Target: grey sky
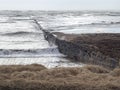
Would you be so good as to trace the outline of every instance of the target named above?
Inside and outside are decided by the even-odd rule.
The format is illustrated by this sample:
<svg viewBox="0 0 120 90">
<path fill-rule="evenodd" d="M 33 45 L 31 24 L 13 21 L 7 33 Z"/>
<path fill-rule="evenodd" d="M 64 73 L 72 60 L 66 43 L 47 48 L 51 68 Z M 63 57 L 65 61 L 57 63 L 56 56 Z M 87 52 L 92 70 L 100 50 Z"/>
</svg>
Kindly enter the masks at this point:
<svg viewBox="0 0 120 90">
<path fill-rule="evenodd" d="M 120 10 L 120 0 L 0 0 L 0 10 Z"/>
</svg>

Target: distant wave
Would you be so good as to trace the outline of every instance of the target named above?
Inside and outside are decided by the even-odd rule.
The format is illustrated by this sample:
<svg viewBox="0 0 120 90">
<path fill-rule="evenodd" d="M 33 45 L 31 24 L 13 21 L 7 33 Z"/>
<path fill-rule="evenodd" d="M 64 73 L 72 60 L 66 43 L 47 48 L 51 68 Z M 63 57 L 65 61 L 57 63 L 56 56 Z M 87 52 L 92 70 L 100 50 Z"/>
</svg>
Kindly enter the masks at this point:
<svg viewBox="0 0 120 90">
<path fill-rule="evenodd" d="M 120 15 L 119 11 L 118 13 L 116 12 L 112 12 L 110 13 L 102 13 L 98 15 L 103 16 L 120 16 Z"/>
<path fill-rule="evenodd" d="M 120 24 L 120 22 L 109 22 L 103 21 L 99 23 L 92 23 L 87 25 L 111 25 L 116 24 Z"/>
<path fill-rule="evenodd" d="M 55 32 L 53 31 L 57 29 L 58 30 L 70 29 L 80 27 L 84 26 L 82 27 L 86 26 L 84 27 L 91 26 L 103 26 L 116 25 L 120 25 L 120 22 L 110 22 L 102 21 L 100 22 L 96 23 L 98 22 L 94 23 L 84 24 L 80 24 L 66 25 L 62 25 L 60 26 L 48 27 L 54 29 L 51 31 Z"/>
<path fill-rule="evenodd" d="M 43 33 L 35 32 L 28 32 L 21 31 L 17 32 L 11 32 L 2 34 L 2 35 L 11 36 L 20 35 L 24 35 L 37 34 L 41 34 Z"/>
<path fill-rule="evenodd" d="M 120 12 L 109 12 L 105 11 L 107 12 L 101 11 L 89 11 L 87 12 L 78 12 L 74 13 L 75 15 L 84 16 L 120 16 Z"/>
</svg>

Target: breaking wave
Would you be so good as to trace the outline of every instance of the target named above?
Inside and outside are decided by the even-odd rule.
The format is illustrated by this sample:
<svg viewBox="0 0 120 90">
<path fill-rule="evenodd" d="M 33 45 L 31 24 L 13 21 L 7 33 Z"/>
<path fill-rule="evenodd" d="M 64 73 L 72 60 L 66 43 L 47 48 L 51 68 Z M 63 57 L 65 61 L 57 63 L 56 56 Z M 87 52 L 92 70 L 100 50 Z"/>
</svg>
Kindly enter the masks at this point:
<svg viewBox="0 0 120 90">
<path fill-rule="evenodd" d="M 4 35 L 9 36 L 22 35 L 32 35 L 37 34 L 35 35 L 39 34 L 38 35 L 43 33 L 35 32 L 28 32 L 24 31 L 21 31 L 17 32 L 13 32 L 1 34 Z"/>
<path fill-rule="evenodd" d="M 44 49 L 35 49 L 37 50 L 33 49 L 27 49 L 29 50 L 22 49 L 18 50 L 20 49 L 0 49 L 0 57 L 40 57 L 53 56 L 65 56 L 61 54 L 60 54 L 57 48 L 46 48 Z"/>
</svg>

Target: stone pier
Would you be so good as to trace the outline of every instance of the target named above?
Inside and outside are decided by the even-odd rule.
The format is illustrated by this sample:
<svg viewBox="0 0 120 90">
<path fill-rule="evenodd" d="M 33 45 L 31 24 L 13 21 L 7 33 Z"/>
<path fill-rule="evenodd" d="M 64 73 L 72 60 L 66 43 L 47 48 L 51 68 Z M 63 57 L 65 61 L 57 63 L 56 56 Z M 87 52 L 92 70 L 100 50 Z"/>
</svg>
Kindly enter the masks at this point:
<svg viewBox="0 0 120 90">
<path fill-rule="evenodd" d="M 72 60 L 83 62 L 81 63 L 92 64 L 99 65 L 104 67 L 113 69 L 114 68 L 119 67 L 120 51 L 120 34 L 88 34 L 74 35 L 70 35 L 62 33 L 54 32 L 55 33 L 45 32 L 45 38 L 48 42 L 56 44 L 58 47 L 59 51 L 65 55 L 69 56 L 67 57 L 74 59 Z"/>
</svg>

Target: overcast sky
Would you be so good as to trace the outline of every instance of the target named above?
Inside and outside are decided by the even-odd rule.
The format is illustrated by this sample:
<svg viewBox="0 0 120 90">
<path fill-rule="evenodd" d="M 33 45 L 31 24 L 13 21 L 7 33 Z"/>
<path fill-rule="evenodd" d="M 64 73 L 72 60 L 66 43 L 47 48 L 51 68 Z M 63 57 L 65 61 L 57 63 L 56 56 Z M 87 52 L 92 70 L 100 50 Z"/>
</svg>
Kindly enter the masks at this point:
<svg viewBox="0 0 120 90">
<path fill-rule="evenodd" d="M 120 0 L 0 0 L 0 10 L 120 10 Z"/>
</svg>

